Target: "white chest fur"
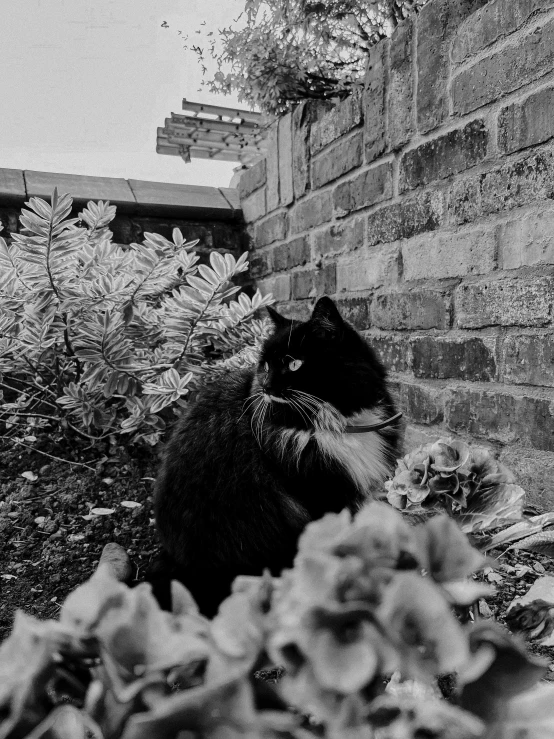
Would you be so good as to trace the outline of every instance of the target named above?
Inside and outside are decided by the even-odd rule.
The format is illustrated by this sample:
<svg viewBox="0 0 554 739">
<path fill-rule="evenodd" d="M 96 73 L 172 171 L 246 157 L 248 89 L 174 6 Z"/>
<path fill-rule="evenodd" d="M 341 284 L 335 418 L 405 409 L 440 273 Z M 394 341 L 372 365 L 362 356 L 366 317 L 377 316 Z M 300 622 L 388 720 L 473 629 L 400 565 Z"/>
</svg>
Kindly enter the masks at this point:
<svg viewBox="0 0 554 739">
<path fill-rule="evenodd" d="M 336 411 L 331 412 L 323 407 L 315 418 L 315 431 L 299 431 L 287 430 L 281 432 L 280 444 L 283 455 L 292 452 L 299 463 L 301 454 L 310 439 L 314 439 L 323 455 L 341 464 L 348 473 L 360 491 L 369 495 L 370 490 L 385 480 L 389 472 L 389 464 L 386 441 L 382 435 L 373 431 L 351 434 L 344 433 L 345 426 L 370 425 L 384 421 L 385 415 L 381 409 L 365 410 L 351 417 L 340 416 Z"/>
</svg>

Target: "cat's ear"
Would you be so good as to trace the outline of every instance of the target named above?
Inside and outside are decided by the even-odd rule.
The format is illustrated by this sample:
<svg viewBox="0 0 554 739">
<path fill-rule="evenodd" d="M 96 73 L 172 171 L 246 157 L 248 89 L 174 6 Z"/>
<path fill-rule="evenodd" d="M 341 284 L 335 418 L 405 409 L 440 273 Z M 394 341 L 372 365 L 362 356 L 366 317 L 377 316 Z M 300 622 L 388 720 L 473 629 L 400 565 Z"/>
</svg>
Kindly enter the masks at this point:
<svg viewBox="0 0 554 739">
<path fill-rule="evenodd" d="M 265 306 L 268 312 L 270 317 L 274 324 L 276 329 L 283 328 L 290 325 L 290 320 L 284 317 L 276 310 L 270 306 Z"/>
<path fill-rule="evenodd" d="M 344 325 L 343 320 L 334 302 L 329 298 L 325 296 L 318 300 L 314 307 L 310 321 L 316 328 L 330 334 L 339 334 Z"/>
</svg>

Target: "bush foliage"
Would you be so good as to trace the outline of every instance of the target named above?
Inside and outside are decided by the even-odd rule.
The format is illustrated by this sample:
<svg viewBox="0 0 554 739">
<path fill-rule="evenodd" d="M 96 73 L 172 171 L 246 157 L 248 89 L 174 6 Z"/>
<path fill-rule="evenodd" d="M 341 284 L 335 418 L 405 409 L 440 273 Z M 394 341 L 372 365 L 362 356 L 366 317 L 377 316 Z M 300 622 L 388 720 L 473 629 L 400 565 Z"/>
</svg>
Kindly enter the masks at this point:
<svg viewBox="0 0 554 739">
<path fill-rule="evenodd" d="M 471 621 L 455 616 L 493 589 L 470 577 L 486 562 L 449 517 L 440 515 L 419 526 L 409 526 L 400 513 L 383 503 L 371 503 L 352 520 L 349 513 L 331 514 L 308 526 L 301 538 L 294 568 L 279 578 L 240 578 L 213 622 L 202 618 L 186 588 L 173 582 L 173 613 L 161 612 L 146 583 L 131 590 L 116 580 L 106 564 L 64 601 L 59 621 L 40 622 L 18 611 L 12 635 L 0 647 L 0 739 L 56 739 L 87 736 L 96 739 L 182 739 L 187 736 L 309 739 L 314 737 L 365 739 L 473 739 L 545 739 L 554 733 L 554 685 L 537 685 L 547 667 L 527 654 L 518 641 L 493 621 Z M 253 669 L 272 663 L 285 666 L 285 676 L 274 686 L 252 678 Z M 435 678 L 442 673 L 455 673 L 454 704 L 441 698 Z"/>
<path fill-rule="evenodd" d="M 193 249 L 197 242 L 185 242 L 179 229 L 174 229 L 172 241 L 153 233 L 146 233 L 144 243 L 123 247 L 114 243 L 109 226 L 117 210 L 106 202 L 89 203 L 77 219 L 71 218 L 72 198 L 54 192 L 51 205 L 39 198 L 31 198 L 20 218 L 23 229 L 9 244 L 0 237 L 0 418 L 13 433 L 29 434 L 38 427 L 50 425 L 97 440 L 111 434 L 128 434 L 131 440 L 155 444 L 186 399 L 208 375 L 249 362 L 255 347 L 265 333 L 265 323 L 254 317 L 257 310 L 273 301 L 257 292 L 251 299 L 232 283 L 234 278 L 248 268 L 246 252 L 238 259 L 212 251 L 209 265 L 201 264 Z"/>
<path fill-rule="evenodd" d="M 346 96 L 355 86 L 360 86 L 370 48 L 390 33 L 409 11 L 421 7 L 427 0 L 246 0 L 245 9 L 234 26 L 219 31 L 219 37 L 210 30 L 203 45 L 198 43 L 192 45 L 206 71 L 206 58 L 209 54 L 216 62 L 218 69 L 213 78 L 205 83 L 212 93 L 237 94 L 239 99 L 270 114 L 282 113 L 295 103 L 309 98 L 330 99 Z"/>
</svg>

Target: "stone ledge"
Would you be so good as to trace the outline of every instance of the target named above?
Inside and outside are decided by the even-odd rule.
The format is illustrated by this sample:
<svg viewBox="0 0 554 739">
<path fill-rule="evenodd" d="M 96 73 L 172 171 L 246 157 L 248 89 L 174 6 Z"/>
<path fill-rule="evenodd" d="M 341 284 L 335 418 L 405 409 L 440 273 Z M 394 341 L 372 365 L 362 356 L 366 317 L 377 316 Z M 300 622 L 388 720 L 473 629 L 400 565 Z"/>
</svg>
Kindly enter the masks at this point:
<svg viewBox="0 0 554 739">
<path fill-rule="evenodd" d="M 76 207 L 81 207 L 91 200 L 108 200 L 118 208 L 118 213 L 204 220 L 241 221 L 242 215 L 237 192 L 231 188 L 220 188 L 153 182 L 130 179 L 87 176 L 26 170 L 0 169 L 0 207 L 4 205 L 21 207 L 27 199 L 33 196 L 49 199 L 55 186 L 61 192 L 68 192 L 72 197 Z"/>
</svg>

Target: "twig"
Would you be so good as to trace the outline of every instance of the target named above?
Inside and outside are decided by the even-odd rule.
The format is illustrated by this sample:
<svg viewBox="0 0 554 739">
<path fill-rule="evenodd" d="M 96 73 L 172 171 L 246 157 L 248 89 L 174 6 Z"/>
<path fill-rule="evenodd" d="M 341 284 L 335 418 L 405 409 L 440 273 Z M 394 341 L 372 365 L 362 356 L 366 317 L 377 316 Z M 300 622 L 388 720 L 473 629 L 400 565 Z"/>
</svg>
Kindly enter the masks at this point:
<svg viewBox="0 0 554 739">
<path fill-rule="evenodd" d="M 70 465 L 78 466 L 82 466 L 96 473 L 96 469 L 87 464 L 68 460 L 45 452 L 30 446 L 16 439 L 10 439 L 14 443 L 24 447 L 30 450 L 38 453 L 58 461 L 61 461 Z"/>
</svg>

